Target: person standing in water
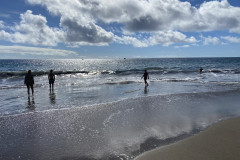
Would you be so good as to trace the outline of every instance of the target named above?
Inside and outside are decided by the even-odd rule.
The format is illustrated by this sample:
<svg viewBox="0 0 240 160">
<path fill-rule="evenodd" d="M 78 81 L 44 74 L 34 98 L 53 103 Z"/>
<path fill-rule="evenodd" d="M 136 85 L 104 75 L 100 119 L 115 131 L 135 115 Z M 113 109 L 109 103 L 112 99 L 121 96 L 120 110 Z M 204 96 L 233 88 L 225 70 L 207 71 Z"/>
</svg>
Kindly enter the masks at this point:
<svg viewBox="0 0 240 160">
<path fill-rule="evenodd" d="M 52 89 L 53 90 L 55 78 L 55 73 L 54 75 L 53 70 L 50 70 L 50 73 L 48 75 L 49 84 L 50 90 Z"/>
<path fill-rule="evenodd" d="M 28 72 L 25 76 L 24 83 L 27 87 L 28 91 L 28 94 L 30 94 L 30 87 L 32 91 L 32 95 L 34 92 L 33 86 L 34 84 L 34 80 L 31 70 L 28 70 Z"/>
<path fill-rule="evenodd" d="M 144 78 L 145 86 L 148 86 L 147 79 L 149 79 L 149 76 L 147 70 L 144 70 L 144 73 L 142 77 L 140 78 Z"/>
</svg>

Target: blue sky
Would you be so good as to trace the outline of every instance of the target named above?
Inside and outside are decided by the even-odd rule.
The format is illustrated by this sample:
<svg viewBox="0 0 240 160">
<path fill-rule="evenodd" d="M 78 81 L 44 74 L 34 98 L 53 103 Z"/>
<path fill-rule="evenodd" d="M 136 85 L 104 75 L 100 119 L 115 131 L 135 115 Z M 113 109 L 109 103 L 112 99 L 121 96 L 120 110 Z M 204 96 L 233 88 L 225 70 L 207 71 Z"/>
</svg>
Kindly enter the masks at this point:
<svg viewBox="0 0 240 160">
<path fill-rule="evenodd" d="M 64 58 L 148 58 L 171 57 L 240 57 L 240 1 L 238 0 L 168 0 L 111 0 L 60 0 L 56 1 L 50 0 L 2 0 L 0 3 L 0 58 Z"/>
</svg>

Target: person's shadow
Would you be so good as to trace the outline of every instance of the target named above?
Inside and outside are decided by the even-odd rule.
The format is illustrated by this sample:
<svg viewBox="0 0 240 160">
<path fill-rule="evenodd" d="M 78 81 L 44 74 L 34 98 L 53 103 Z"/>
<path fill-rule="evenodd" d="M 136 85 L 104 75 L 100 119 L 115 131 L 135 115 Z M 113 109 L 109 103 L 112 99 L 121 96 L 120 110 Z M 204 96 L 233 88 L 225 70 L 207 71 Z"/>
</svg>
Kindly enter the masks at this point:
<svg viewBox="0 0 240 160">
<path fill-rule="evenodd" d="M 28 104 L 27 108 L 30 110 L 35 110 L 35 105 L 34 96 L 32 95 L 33 96 L 28 96 Z"/>
<path fill-rule="evenodd" d="M 51 104 L 55 104 L 56 102 L 56 93 L 55 95 L 53 88 L 52 90 L 50 89 L 49 97 Z"/>
</svg>

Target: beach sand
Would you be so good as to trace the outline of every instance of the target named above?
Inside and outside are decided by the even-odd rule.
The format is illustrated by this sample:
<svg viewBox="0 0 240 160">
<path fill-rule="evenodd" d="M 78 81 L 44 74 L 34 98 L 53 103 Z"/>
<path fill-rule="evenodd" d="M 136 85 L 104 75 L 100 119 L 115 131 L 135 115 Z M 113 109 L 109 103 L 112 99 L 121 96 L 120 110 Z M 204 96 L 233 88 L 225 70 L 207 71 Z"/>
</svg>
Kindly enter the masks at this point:
<svg viewBox="0 0 240 160">
<path fill-rule="evenodd" d="M 188 138 L 170 145 L 169 145 L 144 153 L 134 160 L 239 160 L 240 158 L 240 117 L 232 119 L 222 121 L 213 125 L 200 133 Z"/>
</svg>

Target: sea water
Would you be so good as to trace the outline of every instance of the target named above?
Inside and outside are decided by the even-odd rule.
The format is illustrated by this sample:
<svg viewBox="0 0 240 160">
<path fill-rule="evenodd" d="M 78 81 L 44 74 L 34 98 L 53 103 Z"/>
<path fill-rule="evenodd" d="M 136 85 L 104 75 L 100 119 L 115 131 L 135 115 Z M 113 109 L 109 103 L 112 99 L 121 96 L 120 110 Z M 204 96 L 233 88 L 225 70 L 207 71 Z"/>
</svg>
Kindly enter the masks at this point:
<svg viewBox="0 0 240 160">
<path fill-rule="evenodd" d="M 57 60 L 0 60 L 0 159 L 100 159 L 132 159 L 144 151 L 179 140 L 198 132 L 218 121 L 240 115 L 239 103 L 240 93 L 240 58 L 165 58 L 163 59 L 91 59 Z M 34 89 L 34 95 L 28 95 L 26 87 L 23 82 L 27 70 L 32 70 L 35 82 Z M 47 75 L 50 69 L 54 70 L 56 77 L 53 92 L 49 87 Z M 148 80 L 149 86 L 145 87 L 142 77 L 145 68 L 148 72 L 150 79 Z M 202 74 L 198 73 L 201 66 L 204 70 Z"/>
</svg>

